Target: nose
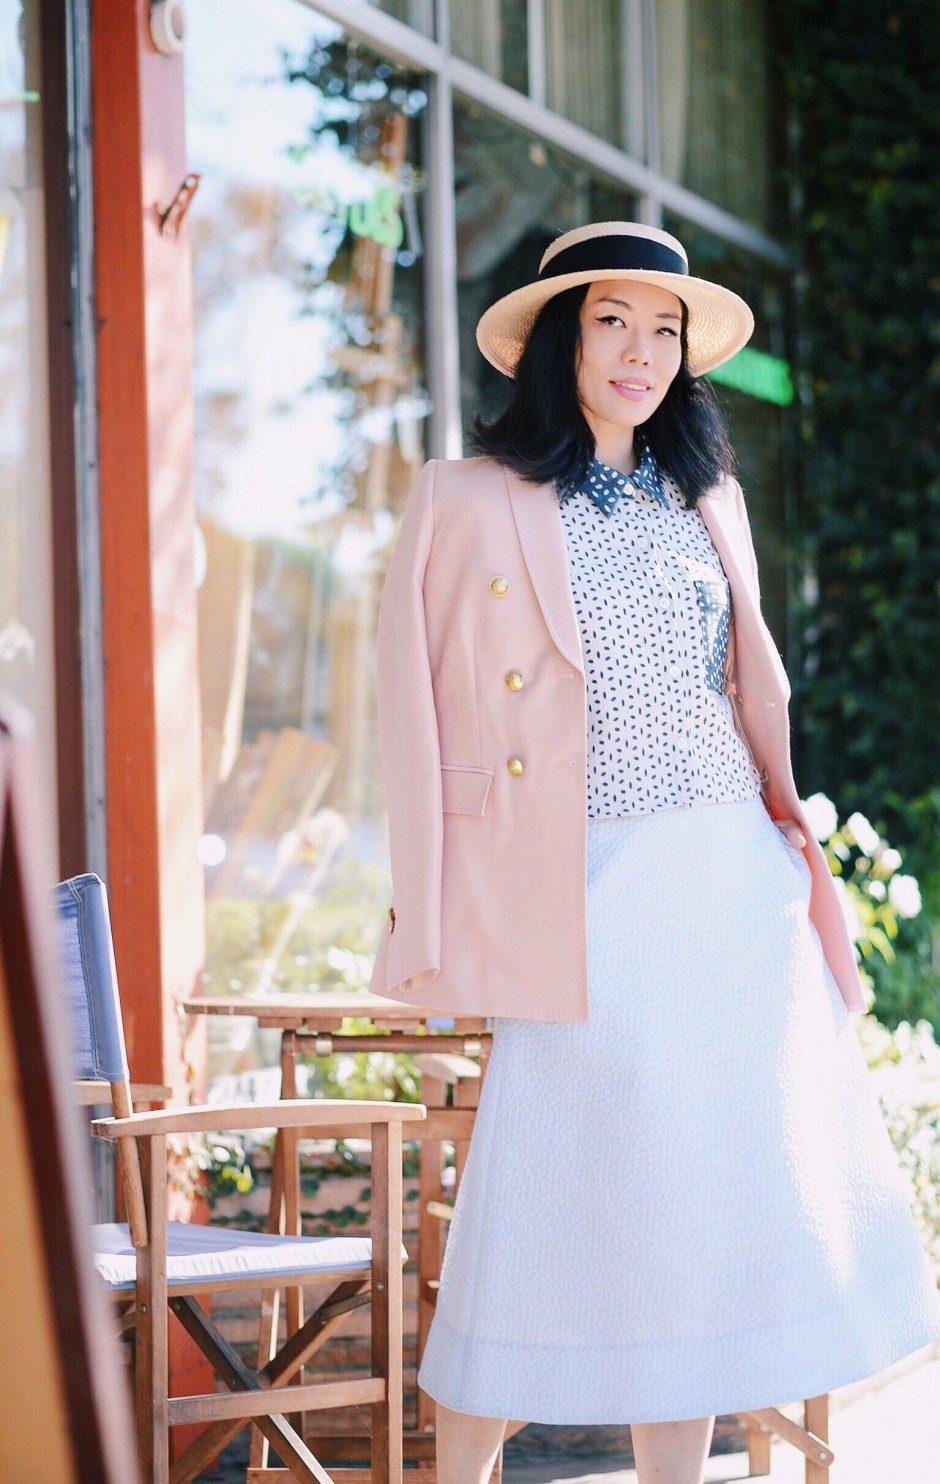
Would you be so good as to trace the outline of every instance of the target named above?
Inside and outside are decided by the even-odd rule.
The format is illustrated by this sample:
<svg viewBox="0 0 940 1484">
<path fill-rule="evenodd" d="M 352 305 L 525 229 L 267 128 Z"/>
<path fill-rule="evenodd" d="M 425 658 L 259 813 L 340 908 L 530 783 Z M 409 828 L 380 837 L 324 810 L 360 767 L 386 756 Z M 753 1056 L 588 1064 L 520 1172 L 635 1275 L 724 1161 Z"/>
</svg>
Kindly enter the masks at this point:
<svg viewBox="0 0 940 1484">
<path fill-rule="evenodd" d="M 623 349 L 623 357 L 628 364 L 649 365 L 651 358 L 651 349 L 648 334 L 642 329 L 634 325 L 627 337 Z"/>
</svg>

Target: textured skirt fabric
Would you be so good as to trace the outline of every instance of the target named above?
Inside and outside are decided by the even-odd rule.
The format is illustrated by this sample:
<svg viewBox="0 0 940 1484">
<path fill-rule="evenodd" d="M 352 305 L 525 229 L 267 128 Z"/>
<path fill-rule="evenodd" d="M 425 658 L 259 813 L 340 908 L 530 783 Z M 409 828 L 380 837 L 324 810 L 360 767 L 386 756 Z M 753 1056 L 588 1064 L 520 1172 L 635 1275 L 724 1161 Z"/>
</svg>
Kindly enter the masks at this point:
<svg viewBox="0 0 940 1484">
<path fill-rule="evenodd" d="M 437 1307 L 419 1379 L 431 1396 L 456 1411 L 548 1423 L 606 1424 L 673 1420 L 771 1405 L 817 1394 L 876 1372 L 940 1336 L 940 1306 L 853 1027 L 808 920 L 809 871 L 756 799 L 589 822 L 588 872 L 591 1020 L 583 1024 L 500 1020 L 448 1243 Z"/>
</svg>

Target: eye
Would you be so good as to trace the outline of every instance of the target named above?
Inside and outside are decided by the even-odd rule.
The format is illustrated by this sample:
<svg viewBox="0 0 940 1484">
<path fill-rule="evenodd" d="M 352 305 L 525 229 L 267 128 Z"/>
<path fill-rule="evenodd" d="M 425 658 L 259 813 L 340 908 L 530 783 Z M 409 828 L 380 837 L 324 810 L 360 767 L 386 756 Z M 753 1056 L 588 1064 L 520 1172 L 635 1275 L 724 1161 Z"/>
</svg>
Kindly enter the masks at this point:
<svg viewBox="0 0 940 1484">
<path fill-rule="evenodd" d="M 658 333 L 668 337 L 677 338 L 679 333 L 676 329 L 670 326 L 664 326 L 666 325 L 660 327 Z"/>
<path fill-rule="evenodd" d="M 606 324 L 616 324 L 623 327 L 624 321 L 618 316 L 614 314 L 611 314 L 600 317 L 598 322 Z"/>
</svg>

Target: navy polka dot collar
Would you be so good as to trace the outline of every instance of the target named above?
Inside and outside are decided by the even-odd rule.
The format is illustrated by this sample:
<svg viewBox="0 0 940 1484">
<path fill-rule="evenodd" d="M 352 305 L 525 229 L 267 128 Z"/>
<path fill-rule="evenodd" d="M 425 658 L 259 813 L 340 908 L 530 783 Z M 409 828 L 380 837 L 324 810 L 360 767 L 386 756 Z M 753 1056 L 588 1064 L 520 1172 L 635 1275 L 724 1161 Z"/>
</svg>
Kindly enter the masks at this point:
<svg viewBox="0 0 940 1484">
<path fill-rule="evenodd" d="M 563 498 L 579 490 L 585 493 L 607 517 L 612 515 L 620 498 L 626 495 L 634 497 L 637 487 L 658 503 L 669 508 L 669 503 L 663 487 L 660 470 L 653 454 L 647 448 L 637 469 L 628 475 L 593 458 L 588 465 L 584 479 L 579 485 L 572 484 L 558 490 Z"/>
</svg>

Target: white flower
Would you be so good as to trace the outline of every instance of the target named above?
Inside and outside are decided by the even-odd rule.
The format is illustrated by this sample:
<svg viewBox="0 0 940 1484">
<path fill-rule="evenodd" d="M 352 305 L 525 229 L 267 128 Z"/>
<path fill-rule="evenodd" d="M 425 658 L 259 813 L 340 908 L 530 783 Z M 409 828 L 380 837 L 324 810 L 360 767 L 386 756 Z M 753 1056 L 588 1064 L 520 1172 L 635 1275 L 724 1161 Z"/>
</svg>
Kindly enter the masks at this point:
<svg viewBox="0 0 940 1484">
<path fill-rule="evenodd" d="M 848 933 L 853 942 L 859 942 L 864 933 L 864 925 L 855 903 L 853 893 L 847 889 L 844 879 L 840 877 L 833 877 L 833 883 L 840 900 L 840 904 Z"/>
<path fill-rule="evenodd" d="M 880 837 L 866 817 L 859 812 L 855 812 L 846 821 L 847 825 L 859 847 L 868 856 L 873 856 L 881 843 Z"/>
<path fill-rule="evenodd" d="M 818 792 L 803 802 L 803 809 L 808 823 L 817 840 L 824 841 L 828 840 L 838 827 L 838 816 L 834 805 L 825 794 Z"/>
<path fill-rule="evenodd" d="M 884 900 L 887 893 L 886 887 L 884 882 L 876 879 L 870 879 L 867 884 L 867 889 L 870 895 L 878 900 Z"/>
<path fill-rule="evenodd" d="M 902 862 L 902 857 L 899 851 L 891 847 L 887 847 L 881 853 L 879 857 L 879 863 L 887 870 L 892 872 L 898 870 Z"/>
<path fill-rule="evenodd" d="M 888 898 L 891 905 L 900 916 L 909 918 L 918 915 L 922 907 L 922 901 L 918 883 L 913 876 L 897 874 L 891 878 L 888 888 Z"/>
</svg>

